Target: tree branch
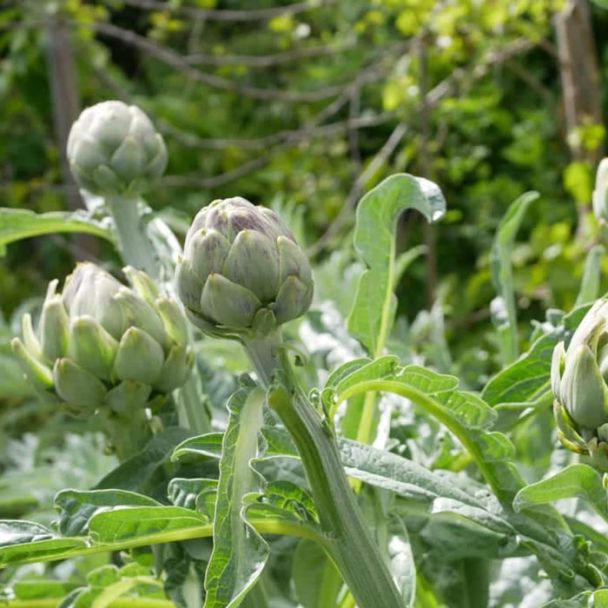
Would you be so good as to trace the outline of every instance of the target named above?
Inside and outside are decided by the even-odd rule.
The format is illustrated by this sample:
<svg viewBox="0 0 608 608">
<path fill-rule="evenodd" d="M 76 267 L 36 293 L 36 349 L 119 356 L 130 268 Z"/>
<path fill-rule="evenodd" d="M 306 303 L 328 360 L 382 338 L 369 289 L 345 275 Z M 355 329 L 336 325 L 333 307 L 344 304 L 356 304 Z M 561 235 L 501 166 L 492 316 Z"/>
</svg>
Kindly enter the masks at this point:
<svg viewBox="0 0 608 608">
<path fill-rule="evenodd" d="M 265 68 L 284 64 L 299 60 L 334 55 L 356 49 L 355 43 L 335 47 L 329 46 L 323 46 L 295 49 L 288 51 L 263 55 L 211 55 L 199 53 L 185 56 L 184 59 L 189 65 L 209 65 L 214 66 L 237 65 L 242 65 L 253 68 Z"/>
<path fill-rule="evenodd" d="M 124 4 L 142 9 L 158 11 L 169 11 L 179 15 L 217 21 L 240 22 L 266 20 L 285 15 L 293 15 L 336 4 L 337 0 L 318 0 L 314 2 L 301 2 L 283 6 L 258 9 L 239 10 L 219 9 L 203 9 L 192 7 L 173 7 L 168 3 L 157 0 L 122 0 Z"/>
<path fill-rule="evenodd" d="M 203 72 L 193 67 L 179 54 L 168 48 L 155 43 L 145 37 L 110 23 L 97 22 L 92 24 L 78 23 L 85 27 L 91 27 L 99 33 L 121 40 L 145 51 L 150 55 L 176 70 L 182 72 L 186 77 L 205 84 L 214 88 L 236 92 L 251 98 L 265 101 L 278 100 L 295 103 L 310 103 L 324 100 L 338 95 L 353 86 L 354 82 L 332 85 L 316 90 L 304 92 L 293 92 L 281 89 L 268 89 L 235 82 L 223 77 Z M 383 75 L 382 71 L 376 69 L 372 74 L 365 70 L 367 82 L 381 79 Z M 358 75 L 355 82 L 359 81 Z"/>
</svg>

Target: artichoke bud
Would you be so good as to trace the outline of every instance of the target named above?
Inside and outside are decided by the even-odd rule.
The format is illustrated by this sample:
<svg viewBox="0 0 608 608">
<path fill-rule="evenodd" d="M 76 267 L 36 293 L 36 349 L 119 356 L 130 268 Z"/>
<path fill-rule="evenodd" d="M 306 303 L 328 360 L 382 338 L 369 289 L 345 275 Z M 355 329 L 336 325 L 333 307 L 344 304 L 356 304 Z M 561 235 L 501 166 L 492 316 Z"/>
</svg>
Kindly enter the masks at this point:
<svg viewBox="0 0 608 608">
<path fill-rule="evenodd" d="M 603 222 L 608 222 L 608 158 L 604 158 L 600 163 L 597 171 L 595 189 L 593 193 L 593 209 L 597 219 Z"/>
<path fill-rule="evenodd" d="M 23 317 L 23 342 L 19 339 L 13 340 L 13 350 L 25 374 L 36 387 L 54 391 L 73 411 L 90 412 L 104 407 L 123 412 L 133 404 L 164 403 L 168 397 L 165 393 L 179 387 L 187 378 L 193 364 L 193 356 L 188 344 L 188 332 L 182 309 L 176 301 L 162 295 L 154 283 L 142 272 L 128 268 L 124 270 L 132 286 L 128 287 L 94 264 L 79 264 L 67 279 L 62 294 L 57 293 L 57 281 L 50 284 L 36 333 L 28 314 Z"/>
<path fill-rule="evenodd" d="M 119 344 L 114 365 L 114 375 L 121 380 L 133 380 L 153 385 L 160 375 L 164 361 L 164 351 L 157 341 L 144 331 L 136 327 L 130 327 L 123 336 Z"/>
<path fill-rule="evenodd" d="M 572 418 L 579 426 L 589 429 L 593 429 L 608 421 L 608 390 L 602 377 L 594 355 L 590 348 L 585 345 L 580 345 L 574 353 L 569 353 L 560 386 L 560 396 Z"/>
<path fill-rule="evenodd" d="M 551 384 L 555 399 L 555 419 L 560 432 L 560 438 L 566 447 L 576 452 L 589 455 L 596 466 L 608 472 L 608 460 L 606 456 L 608 449 L 606 441 L 608 425 L 608 387 L 605 378 L 608 374 L 608 335 L 607 331 L 608 311 L 608 300 L 602 299 L 596 302 L 585 316 L 574 333 L 566 351 L 563 343 L 558 344 L 554 350 L 551 369 Z"/>
<path fill-rule="evenodd" d="M 83 369 L 68 358 L 56 359 L 53 371 L 53 376 L 56 392 L 66 403 L 71 408 L 77 410 L 94 410 L 103 405 L 107 390 L 104 384 L 91 373 Z"/>
<path fill-rule="evenodd" d="M 141 191 L 147 182 L 160 176 L 164 172 L 167 162 L 167 153 L 163 139 L 155 129 L 148 117 L 136 106 L 131 106 L 119 101 L 107 101 L 85 109 L 74 124 L 70 132 L 67 145 L 67 154 L 72 172 L 78 184 L 83 188 L 95 194 L 104 195 L 135 193 Z"/>
<path fill-rule="evenodd" d="M 200 211 L 193 221 L 186 238 L 183 257 L 179 261 L 176 275 L 177 291 L 191 318 L 204 332 L 227 337 L 242 337 L 269 333 L 285 322 L 301 316 L 310 306 L 313 293 L 312 275 L 308 259 L 286 226 L 273 210 L 255 206 L 241 197 L 215 201 Z"/>
</svg>

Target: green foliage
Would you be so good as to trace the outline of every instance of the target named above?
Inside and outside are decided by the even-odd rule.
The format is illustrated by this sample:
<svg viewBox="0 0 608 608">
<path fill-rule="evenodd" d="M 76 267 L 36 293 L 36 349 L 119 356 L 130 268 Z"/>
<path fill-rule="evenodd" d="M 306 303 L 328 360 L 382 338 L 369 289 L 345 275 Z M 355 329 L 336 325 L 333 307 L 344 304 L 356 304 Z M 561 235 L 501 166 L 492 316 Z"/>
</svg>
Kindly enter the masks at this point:
<svg viewBox="0 0 608 608">
<path fill-rule="evenodd" d="M 0 172 L 0 253 L 0 603 L 16 608 L 25 606 L 170 608 L 235 607 L 487 608 L 500 605 L 597 606 L 606 602 L 608 545 L 597 517 L 608 521 L 606 481 L 583 452 L 580 461 L 556 442 L 558 426 L 567 447 L 605 445 L 594 428 L 573 437 L 563 408 L 552 414 L 551 356 L 558 343 L 567 344 L 592 304 L 607 289 L 606 226 L 590 214 L 595 159 L 607 134 L 604 126 L 586 119 L 568 134 L 561 123 L 562 96 L 552 28 L 562 0 L 479 3 L 381 0 L 370 2 L 246 3 L 47 0 L 9 3 L 0 17 Z M 256 332 L 201 336 L 180 307 L 166 304 L 175 294 L 175 269 L 195 259 L 194 274 L 178 289 L 190 312 L 199 310 L 204 282 L 217 281 L 215 242 L 188 220 L 215 199 L 239 194 L 283 216 L 279 266 L 264 246 L 237 246 L 243 218 L 236 212 L 221 270 L 253 294 Z M 145 305 L 118 307 L 103 320 L 131 336 L 112 366 L 103 356 L 117 347 L 91 328 L 91 318 L 105 310 L 88 297 L 102 293 L 96 280 L 85 286 L 79 323 L 61 316 L 67 298 L 51 291 L 44 305 L 42 285 L 67 274 L 83 256 L 117 275 L 125 264 L 151 275 L 125 270 Z M 196 356 L 193 373 L 144 396 L 123 389 L 102 417 L 98 396 L 110 392 L 115 373 L 176 379 L 186 350 Z M 97 193 L 75 190 L 63 155 L 72 108 L 121 95 L 120 114 L 83 114 L 68 153 L 78 181 Z M 216 289 L 206 300 L 226 328 L 251 313 L 238 291 Z M 267 315 L 279 281 L 305 276 L 306 294 L 285 290 L 282 328 Z M 134 104 L 141 106 L 165 140 L 170 162 L 163 178 L 164 146 Z M 599 0 L 590 11 L 598 33 L 608 23 Z M 8 345 L 17 335 L 16 349 L 30 368 L 25 380 Z M 68 359 L 86 362 L 87 377 L 64 368 Z M 249 223 L 276 216 L 251 205 Z M 606 41 L 598 36 L 602 73 L 606 71 Z M 132 335 L 143 323 L 153 343 Z M 309 256 L 316 296 L 309 311 L 310 281 Z M 589 386 L 579 381 L 577 395 L 589 395 Z M 152 205 L 134 195 L 146 188 Z"/>
</svg>

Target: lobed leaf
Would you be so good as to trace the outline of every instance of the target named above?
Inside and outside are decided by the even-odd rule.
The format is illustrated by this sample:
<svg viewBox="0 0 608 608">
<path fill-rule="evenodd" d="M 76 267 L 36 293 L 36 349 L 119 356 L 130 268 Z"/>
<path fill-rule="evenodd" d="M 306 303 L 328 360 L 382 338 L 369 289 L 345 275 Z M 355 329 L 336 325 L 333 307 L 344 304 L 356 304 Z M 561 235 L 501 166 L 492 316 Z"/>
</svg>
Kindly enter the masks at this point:
<svg viewBox="0 0 608 608">
<path fill-rule="evenodd" d="M 249 391 L 243 389 L 234 394 L 228 403 L 229 419 L 222 445 L 217 497 L 213 526 L 213 551 L 207 568 L 205 580 L 205 608 L 226 608 L 238 606 L 261 574 L 269 554 L 268 545 L 244 516 L 243 503 L 246 497 L 256 489 L 257 482 L 256 475 L 250 466 L 250 461 L 258 454 L 258 431 L 262 428 L 265 394 L 260 388 Z"/>
<path fill-rule="evenodd" d="M 348 320 L 349 331 L 375 356 L 380 355 L 386 343 L 395 312 L 395 297 L 393 291 L 395 287 L 397 272 L 395 233 L 397 219 L 402 212 L 410 208 L 416 209 L 430 221 L 435 221 L 445 213 L 446 203 L 439 187 L 431 181 L 406 174 L 397 174 L 389 177 L 365 195 L 357 207 L 354 243 L 358 254 L 367 266 L 359 281 L 355 298 Z"/>
<path fill-rule="evenodd" d="M 61 233 L 87 233 L 114 242 L 112 235 L 108 227 L 98 221 L 94 220 L 81 211 L 71 212 L 53 212 L 38 214 L 30 210 L 22 209 L 0 208 L 0 256 L 4 251 L 6 245 L 23 239 L 50 234 Z"/>
<path fill-rule="evenodd" d="M 514 500 L 514 508 L 519 511 L 528 507 L 550 503 L 565 498 L 579 497 L 587 501 L 599 515 L 608 521 L 608 503 L 606 491 L 599 473 L 590 466 L 581 463 L 571 465 L 548 478 L 529 485 L 519 491 Z"/>
</svg>

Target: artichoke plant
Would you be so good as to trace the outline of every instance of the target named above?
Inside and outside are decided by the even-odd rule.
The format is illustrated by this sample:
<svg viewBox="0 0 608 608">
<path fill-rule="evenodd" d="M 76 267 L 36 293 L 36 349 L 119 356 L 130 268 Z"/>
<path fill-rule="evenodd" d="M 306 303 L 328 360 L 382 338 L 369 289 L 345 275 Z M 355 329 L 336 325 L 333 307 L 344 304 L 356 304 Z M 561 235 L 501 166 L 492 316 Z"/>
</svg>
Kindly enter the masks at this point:
<svg viewBox="0 0 608 608">
<path fill-rule="evenodd" d="M 193 322 L 205 332 L 214 335 L 240 338 L 266 335 L 282 324 L 301 315 L 309 308 L 314 293 L 311 269 L 306 255 L 296 242 L 290 231 L 274 211 L 254 205 L 243 198 L 236 197 L 213 202 L 198 213 L 187 234 L 183 255 L 178 262 L 177 273 L 178 292 Z"/>
<path fill-rule="evenodd" d="M 554 411 L 560 438 L 565 447 L 578 453 L 590 456 L 593 464 L 602 470 L 608 471 L 608 376 L 608 299 L 602 298 L 593 305 L 574 333 L 567 349 L 561 341 L 553 351 L 551 377 L 554 398 Z"/>
<path fill-rule="evenodd" d="M 36 333 L 29 315 L 23 316 L 23 341 L 18 338 L 13 339 L 12 346 L 30 382 L 41 389 L 53 391 L 75 413 L 90 413 L 103 409 L 122 415 L 129 415 L 135 410 L 147 407 L 184 383 L 189 375 L 194 356 L 188 346 L 186 322 L 178 304 L 173 300 L 162 296 L 153 282 L 142 272 L 129 267 L 124 270 L 131 287 L 125 286 L 107 272 L 91 263 L 82 263 L 67 279 L 62 293 L 57 292 L 58 281 L 50 282 Z"/>
<path fill-rule="evenodd" d="M 74 124 L 70 132 L 67 145 L 67 154 L 71 170 L 78 184 L 84 189 L 96 194 L 105 195 L 130 193 L 135 195 L 151 180 L 163 174 L 167 163 L 167 152 L 162 136 L 157 132 L 148 117 L 137 106 L 129 106 L 119 101 L 106 101 L 85 109 Z"/>
</svg>

